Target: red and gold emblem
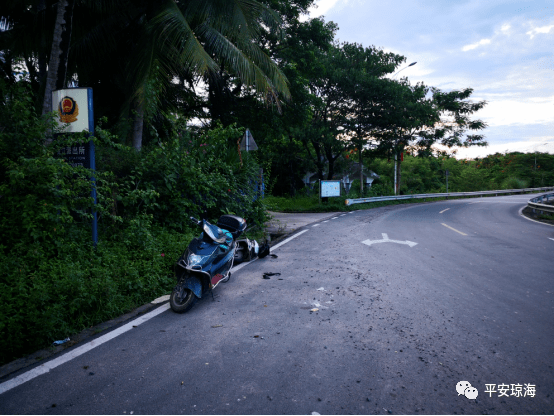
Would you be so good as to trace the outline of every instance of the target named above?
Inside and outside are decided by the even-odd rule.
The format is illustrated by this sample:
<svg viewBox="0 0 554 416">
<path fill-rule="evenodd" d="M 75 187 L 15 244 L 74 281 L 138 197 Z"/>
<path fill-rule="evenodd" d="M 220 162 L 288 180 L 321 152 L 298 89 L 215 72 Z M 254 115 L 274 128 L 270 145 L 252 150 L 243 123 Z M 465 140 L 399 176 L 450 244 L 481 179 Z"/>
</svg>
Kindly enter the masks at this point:
<svg viewBox="0 0 554 416">
<path fill-rule="evenodd" d="M 71 123 L 76 121 L 79 113 L 77 102 L 71 97 L 66 96 L 62 98 L 59 104 L 58 111 L 61 122 L 66 123 Z"/>
</svg>

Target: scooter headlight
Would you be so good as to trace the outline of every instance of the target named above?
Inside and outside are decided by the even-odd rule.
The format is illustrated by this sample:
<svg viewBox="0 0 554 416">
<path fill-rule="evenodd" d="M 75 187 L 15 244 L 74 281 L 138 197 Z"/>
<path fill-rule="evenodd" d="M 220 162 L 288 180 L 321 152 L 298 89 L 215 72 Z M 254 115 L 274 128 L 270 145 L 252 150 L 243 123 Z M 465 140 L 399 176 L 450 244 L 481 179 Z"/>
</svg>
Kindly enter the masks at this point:
<svg viewBox="0 0 554 416">
<path fill-rule="evenodd" d="M 204 259 L 208 258 L 209 256 L 193 254 L 190 254 L 188 258 L 188 264 L 189 266 L 193 266 L 201 263 L 205 260 Z"/>
</svg>

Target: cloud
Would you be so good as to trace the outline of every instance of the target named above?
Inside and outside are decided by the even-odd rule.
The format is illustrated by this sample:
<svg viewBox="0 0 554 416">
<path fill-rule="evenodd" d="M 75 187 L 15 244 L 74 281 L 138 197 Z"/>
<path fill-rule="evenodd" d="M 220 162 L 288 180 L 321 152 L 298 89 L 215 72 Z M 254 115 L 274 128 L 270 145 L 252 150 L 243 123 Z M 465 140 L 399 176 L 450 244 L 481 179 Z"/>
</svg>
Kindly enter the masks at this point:
<svg viewBox="0 0 554 416">
<path fill-rule="evenodd" d="M 493 154 L 498 153 L 520 152 L 525 153 L 532 153 L 537 152 L 554 154 L 554 137 L 549 137 L 541 141 L 536 140 L 528 141 L 516 141 L 505 143 L 500 143 L 492 144 L 486 147 L 476 147 L 462 148 L 458 149 L 456 156 L 457 159 L 471 159 L 479 157 L 480 158 Z"/>
<path fill-rule="evenodd" d="M 551 32 L 552 30 L 554 33 L 554 24 L 552 25 L 544 26 L 535 28 L 525 33 L 529 35 L 530 39 L 533 39 L 537 34 L 542 33 L 546 34 Z"/>
<path fill-rule="evenodd" d="M 478 113 L 478 117 L 483 119 L 490 126 L 505 126 L 535 124 L 547 124 L 553 122 L 554 104 L 554 96 L 543 98 L 534 98 L 526 101 L 505 99 L 498 99 L 489 101 L 487 105 Z"/>
<path fill-rule="evenodd" d="M 483 39 L 473 44 L 467 45 L 466 44 L 463 48 L 462 46 L 462 51 L 466 51 L 474 49 L 482 45 L 486 45 L 491 43 L 491 39 Z"/>
<path fill-rule="evenodd" d="M 310 17 L 314 18 L 317 17 L 321 16 L 325 14 L 331 9 L 332 9 L 339 0 L 317 0 L 316 3 L 315 7 L 310 7 L 309 9 Z"/>
</svg>

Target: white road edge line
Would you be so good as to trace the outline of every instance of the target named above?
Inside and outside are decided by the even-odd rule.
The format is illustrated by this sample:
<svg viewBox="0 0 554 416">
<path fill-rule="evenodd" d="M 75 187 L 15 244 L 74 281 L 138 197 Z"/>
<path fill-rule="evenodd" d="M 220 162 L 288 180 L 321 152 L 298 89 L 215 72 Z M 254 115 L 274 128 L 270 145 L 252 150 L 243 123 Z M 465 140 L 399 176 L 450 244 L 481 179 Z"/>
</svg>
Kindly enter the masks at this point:
<svg viewBox="0 0 554 416">
<path fill-rule="evenodd" d="M 59 357 L 47 362 L 12 379 L 0 384 L 0 395 L 53 369 L 93 349 L 132 329 L 171 308 L 168 302 L 144 315 L 104 335 L 76 348 L 69 352 Z M 273 251 L 295 238 L 309 230 L 304 230 L 271 247 Z M 231 272 L 235 272 L 257 260 L 257 258 L 249 262 L 241 264 L 231 269 Z"/>
<path fill-rule="evenodd" d="M 308 231 L 309 230 L 304 230 L 292 236 L 272 247 L 272 250 L 275 250 L 283 245 L 287 243 L 293 239 L 299 236 Z"/>
<path fill-rule="evenodd" d="M 12 389 L 40 375 L 44 374 L 57 367 L 81 355 L 106 342 L 126 332 L 156 316 L 170 308 L 169 304 L 165 304 L 107 334 L 93 340 L 59 357 L 45 363 L 10 380 L 0 384 L 0 394 Z"/>
<path fill-rule="evenodd" d="M 536 223 L 545 225 L 550 226 L 554 226 L 553 224 L 550 224 L 538 221 L 532 219 L 527 217 L 528 216 L 523 215 L 522 211 L 526 208 L 527 205 L 524 205 L 519 211 L 519 215 L 524 218 L 528 220 Z"/>
</svg>

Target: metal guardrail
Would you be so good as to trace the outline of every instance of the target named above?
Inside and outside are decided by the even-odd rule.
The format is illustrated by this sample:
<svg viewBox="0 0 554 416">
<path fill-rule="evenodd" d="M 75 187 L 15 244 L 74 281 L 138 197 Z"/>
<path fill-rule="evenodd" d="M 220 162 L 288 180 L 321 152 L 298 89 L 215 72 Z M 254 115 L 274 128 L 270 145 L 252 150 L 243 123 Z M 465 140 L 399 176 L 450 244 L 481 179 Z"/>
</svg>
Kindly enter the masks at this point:
<svg viewBox="0 0 554 416">
<path fill-rule="evenodd" d="M 487 195 L 510 194 L 515 193 L 536 192 L 554 190 L 554 187 L 544 187 L 540 188 L 526 188 L 522 189 L 500 190 L 469 192 L 440 193 L 430 194 L 415 194 L 409 195 L 389 196 L 373 197 L 353 199 L 346 199 L 344 204 L 349 205 L 363 203 L 386 201 L 433 198 L 452 197 L 466 196 L 470 197 L 474 197 Z M 541 208 L 545 206 L 544 204 L 540 204 Z M 548 194 L 551 195 L 554 197 L 554 194 Z M 553 208 L 548 206 L 546 207 Z"/>
<path fill-rule="evenodd" d="M 554 205 L 549 205 L 541 203 L 546 199 L 547 202 L 550 198 L 554 199 L 554 193 L 550 193 L 548 194 L 544 194 L 537 197 L 533 198 L 528 201 L 528 207 L 532 209 L 534 214 L 538 210 L 542 214 L 545 212 L 554 213 Z"/>
</svg>

